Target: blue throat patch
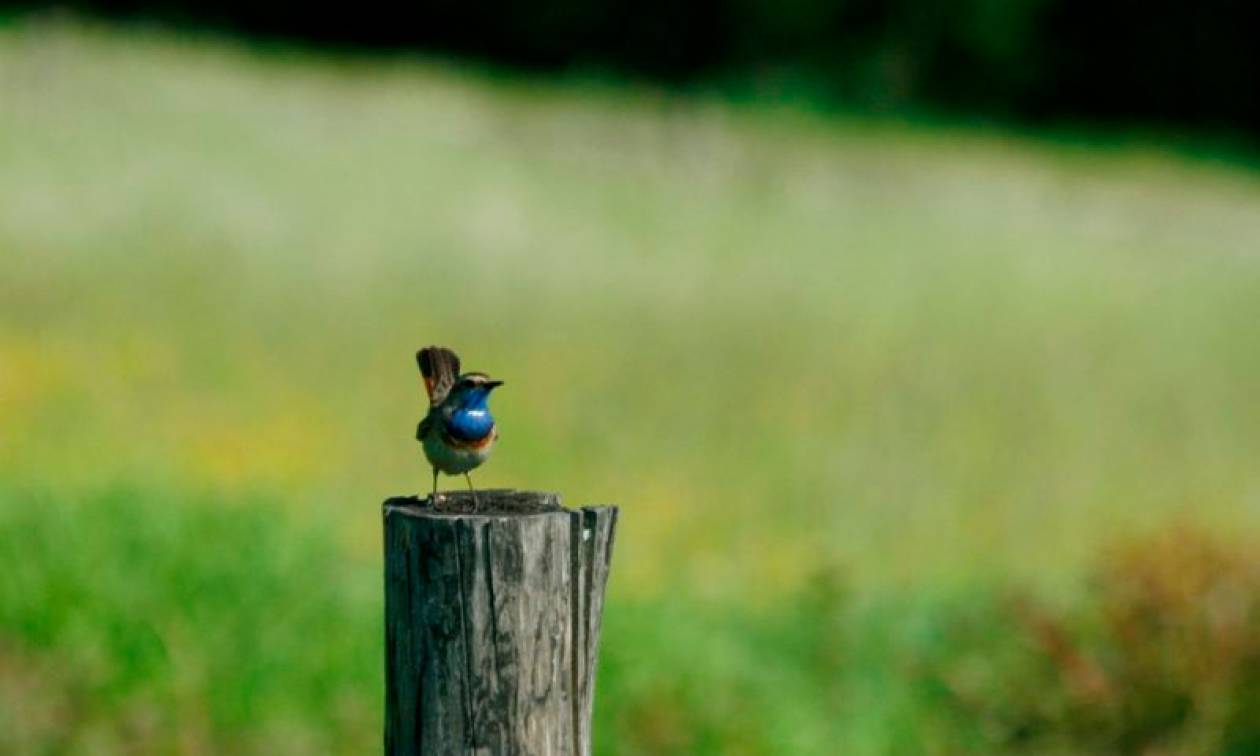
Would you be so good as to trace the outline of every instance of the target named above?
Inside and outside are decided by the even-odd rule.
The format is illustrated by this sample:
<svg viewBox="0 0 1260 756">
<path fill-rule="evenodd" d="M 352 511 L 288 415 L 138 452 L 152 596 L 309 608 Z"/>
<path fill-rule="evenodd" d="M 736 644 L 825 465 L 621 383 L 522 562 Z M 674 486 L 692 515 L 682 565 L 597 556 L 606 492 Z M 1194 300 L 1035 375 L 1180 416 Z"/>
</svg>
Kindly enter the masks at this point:
<svg viewBox="0 0 1260 756">
<path fill-rule="evenodd" d="M 446 431 L 454 438 L 464 441 L 480 441 L 492 432 L 494 427 L 494 420 L 487 406 L 489 392 L 483 389 L 472 389 L 460 398 L 460 405 L 450 416 L 446 424 Z"/>
</svg>

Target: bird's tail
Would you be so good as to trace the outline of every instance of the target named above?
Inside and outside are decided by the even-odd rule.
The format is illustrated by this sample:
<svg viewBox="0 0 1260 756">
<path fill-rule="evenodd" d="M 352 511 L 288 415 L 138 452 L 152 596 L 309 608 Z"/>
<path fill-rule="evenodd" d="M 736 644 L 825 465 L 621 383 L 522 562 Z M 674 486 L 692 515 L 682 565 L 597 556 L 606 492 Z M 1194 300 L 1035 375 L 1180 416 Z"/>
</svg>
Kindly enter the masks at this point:
<svg viewBox="0 0 1260 756">
<path fill-rule="evenodd" d="M 428 346 L 418 351 L 417 360 L 431 404 L 436 405 L 444 401 L 460 375 L 460 360 L 452 350 L 439 346 Z"/>
</svg>

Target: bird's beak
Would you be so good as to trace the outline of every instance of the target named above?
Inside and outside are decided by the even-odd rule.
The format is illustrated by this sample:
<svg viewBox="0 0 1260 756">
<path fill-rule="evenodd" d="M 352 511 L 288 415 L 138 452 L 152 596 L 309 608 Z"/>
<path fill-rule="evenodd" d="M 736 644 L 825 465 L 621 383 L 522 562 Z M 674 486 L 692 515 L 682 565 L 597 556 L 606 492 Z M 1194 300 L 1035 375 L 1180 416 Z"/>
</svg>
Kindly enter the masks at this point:
<svg viewBox="0 0 1260 756">
<path fill-rule="evenodd" d="M 492 390 L 502 385 L 505 382 L 498 380 L 493 380 L 485 382 L 486 388 Z"/>
</svg>

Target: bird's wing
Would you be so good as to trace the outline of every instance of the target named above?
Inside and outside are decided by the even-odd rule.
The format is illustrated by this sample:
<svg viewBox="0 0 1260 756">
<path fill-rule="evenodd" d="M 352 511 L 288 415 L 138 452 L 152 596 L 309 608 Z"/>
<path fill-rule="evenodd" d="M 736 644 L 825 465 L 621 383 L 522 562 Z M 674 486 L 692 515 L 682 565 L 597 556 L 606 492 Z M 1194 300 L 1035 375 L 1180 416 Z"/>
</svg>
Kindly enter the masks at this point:
<svg viewBox="0 0 1260 756">
<path fill-rule="evenodd" d="M 436 346 L 422 348 L 417 354 L 417 361 L 424 380 L 431 405 L 438 405 L 444 401 L 460 375 L 460 360 L 454 352 L 444 347 Z"/>
</svg>

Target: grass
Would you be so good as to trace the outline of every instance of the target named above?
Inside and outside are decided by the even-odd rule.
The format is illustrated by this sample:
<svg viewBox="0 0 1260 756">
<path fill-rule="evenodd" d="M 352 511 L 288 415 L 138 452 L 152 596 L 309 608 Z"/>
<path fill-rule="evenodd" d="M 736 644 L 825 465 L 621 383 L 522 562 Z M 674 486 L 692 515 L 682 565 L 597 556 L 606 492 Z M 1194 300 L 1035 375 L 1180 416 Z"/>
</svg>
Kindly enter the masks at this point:
<svg viewBox="0 0 1260 756">
<path fill-rule="evenodd" d="M 949 699 L 901 665 L 935 642 L 955 603 L 983 602 L 996 582 L 1072 598 L 1105 545 L 1189 518 L 1210 531 L 1256 527 L 1260 357 L 1253 330 L 1260 315 L 1260 181 L 1254 172 L 1141 144 L 1100 148 L 973 131 L 835 118 L 627 90 L 487 78 L 436 61 L 331 58 L 146 32 L 24 21 L 0 29 L 0 544 L 10 576 L 0 586 L 0 682 L 6 698 L 34 701 L 20 747 L 36 753 L 128 751 L 363 752 L 375 748 L 379 713 L 379 500 L 425 487 L 428 476 L 412 436 L 424 400 L 411 355 L 420 344 L 443 341 L 508 384 L 495 399 L 504 439 L 478 484 L 562 490 L 569 502 L 616 501 L 625 509 L 610 597 L 597 729 L 601 753 L 825 751 L 839 739 L 864 752 L 966 749 L 989 736 L 928 717 Z"/>
<path fill-rule="evenodd" d="M 376 739 L 374 687 L 380 683 L 380 601 L 367 589 L 377 576 L 330 560 L 326 537 L 281 526 L 276 509 L 264 501 L 223 502 L 175 491 L 161 497 L 149 491 L 118 488 L 76 503 L 7 490 L 3 498 L 0 550 L 7 571 L 0 589 L 0 624 L 5 630 L 0 651 L 0 690 L 5 702 L 0 750 L 10 753 L 183 752 L 301 753 L 357 752 Z"/>
</svg>

